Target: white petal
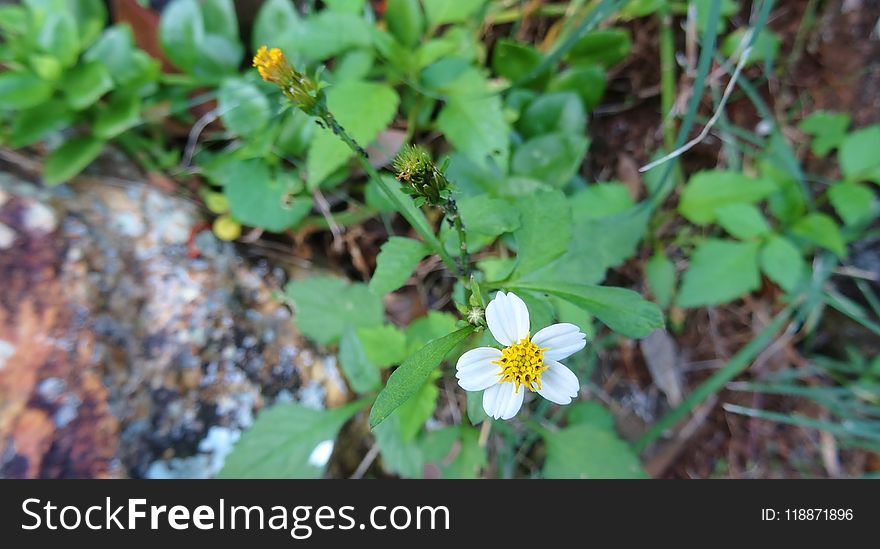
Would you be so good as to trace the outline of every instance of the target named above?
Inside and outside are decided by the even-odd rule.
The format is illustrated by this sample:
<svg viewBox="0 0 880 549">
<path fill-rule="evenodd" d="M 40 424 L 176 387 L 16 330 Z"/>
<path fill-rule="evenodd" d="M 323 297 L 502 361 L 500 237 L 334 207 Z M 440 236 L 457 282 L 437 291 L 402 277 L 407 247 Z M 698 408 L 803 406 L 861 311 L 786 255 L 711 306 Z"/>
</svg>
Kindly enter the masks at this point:
<svg viewBox="0 0 880 549">
<path fill-rule="evenodd" d="M 493 361 L 498 361 L 502 356 L 501 350 L 488 347 L 482 347 L 468 351 L 460 357 L 456 365 L 456 375 L 462 388 L 468 391 L 479 391 L 485 389 L 498 382 L 502 368 L 497 364 L 493 364 Z"/>
<path fill-rule="evenodd" d="M 495 419 L 501 419 L 505 420 L 513 418 L 522 406 L 524 394 L 527 389 L 522 387 L 517 391 L 514 383 L 508 382 L 503 382 L 490 387 L 484 392 L 483 401 L 484 410 L 487 414 Z"/>
<path fill-rule="evenodd" d="M 558 323 L 545 328 L 536 333 L 532 339 L 532 342 L 539 347 L 548 349 L 544 354 L 545 361 L 557 361 L 565 359 L 586 346 L 585 336 L 576 325 L 568 323 Z"/>
<path fill-rule="evenodd" d="M 547 399 L 557 404 L 564 405 L 569 404 L 573 397 L 577 396 L 580 389 L 580 383 L 577 377 L 570 369 L 558 362 L 545 360 L 545 364 L 550 367 L 541 376 L 541 383 L 542 387 L 536 391 Z"/>
<path fill-rule="evenodd" d="M 529 313 L 526 305 L 519 297 L 512 293 L 506 293 L 499 291 L 486 308 L 486 318 L 489 329 L 493 336 L 501 345 L 509 346 L 528 336 L 529 332 Z"/>
</svg>

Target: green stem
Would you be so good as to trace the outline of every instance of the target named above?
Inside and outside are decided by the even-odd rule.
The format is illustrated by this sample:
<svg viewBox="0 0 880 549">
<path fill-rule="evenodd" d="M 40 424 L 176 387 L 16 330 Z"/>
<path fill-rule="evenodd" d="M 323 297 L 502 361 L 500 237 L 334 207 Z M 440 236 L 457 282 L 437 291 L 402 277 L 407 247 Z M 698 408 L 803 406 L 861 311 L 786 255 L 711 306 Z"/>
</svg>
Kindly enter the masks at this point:
<svg viewBox="0 0 880 549">
<path fill-rule="evenodd" d="M 660 51 L 661 73 L 661 110 L 664 121 L 664 141 L 667 151 L 673 150 L 675 142 L 675 128 L 671 121 L 671 113 L 673 108 L 676 92 L 676 67 L 674 47 L 674 39 L 672 29 L 672 17 L 668 6 L 661 9 L 658 13 L 660 21 Z"/>
<path fill-rule="evenodd" d="M 450 198 L 444 208 L 446 216 L 453 224 L 459 240 L 459 261 L 460 273 L 465 277 L 469 276 L 470 272 L 469 266 L 470 262 L 468 253 L 465 227 L 454 199 Z"/>
<path fill-rule="evenodd" d="M 354 153 L 362 167 L 367 173 L 379 186 L 383 191 L 388 199 L 394 204 L 396 210 L 402 215 L 452 272 L 459 272 L 456 263 L 445 250 L 421 212 L 411 203 L 407 204 L 401 196 L 396 193 L 374 167 L 369 163 L 366 150 L 362 147 L 345 131 L 325 105 L 317 105 L 317 115 Z"/>
</svg>

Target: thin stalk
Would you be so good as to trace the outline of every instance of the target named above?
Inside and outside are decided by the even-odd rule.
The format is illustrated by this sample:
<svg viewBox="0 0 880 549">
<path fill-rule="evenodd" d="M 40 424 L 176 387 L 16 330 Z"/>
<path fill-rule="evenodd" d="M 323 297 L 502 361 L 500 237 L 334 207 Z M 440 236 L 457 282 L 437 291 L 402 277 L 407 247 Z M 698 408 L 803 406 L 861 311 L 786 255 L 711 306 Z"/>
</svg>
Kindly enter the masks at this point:
<svg viewBox="0 0 880 549">
<path fill-rule="evenodd" d="M 675 128 L 672 122 L 672 114 L 676 93 L 676 68 L 674 38 L 672 28 L 672 17 L 668 6 L 665 6 L 658 11 L 660 26 L 661 97 L 661 109 L 664 122 L 664 143 L 667 151 L 673 150 L 675 143 Z"/>
<path fill-rule="evenodd" d="M 355 141 L 338 122 L 329 110 L 323 105 L 319 105 L 318 116 L 327 126 L 336 135 L 354 152 L 359 162 L 370 178 L 376 181 L 387 197 L 394 205 L 396 210 L 404 217 L 422 238 L 438 255 L 446 266 L 453 272 L 458 272 L 458 268 L 455 262 L 443 247 L 426 221 L 412 204 L 408 204 L 394 191 L 369 162 L 366 150 Z"/>
<path fill-rule="evenodd" d="M 470 261 L 467 246 L 466 233 L 464 225 L 456 203 L 454 199 L 450 198 L 444 208 L 444 212 L 448 221 L 452 224 L 456 231 L 459 241 L 459 265 L 461 274 L 466 277 L 469 275 L 469 267 Z"/>
</svg>

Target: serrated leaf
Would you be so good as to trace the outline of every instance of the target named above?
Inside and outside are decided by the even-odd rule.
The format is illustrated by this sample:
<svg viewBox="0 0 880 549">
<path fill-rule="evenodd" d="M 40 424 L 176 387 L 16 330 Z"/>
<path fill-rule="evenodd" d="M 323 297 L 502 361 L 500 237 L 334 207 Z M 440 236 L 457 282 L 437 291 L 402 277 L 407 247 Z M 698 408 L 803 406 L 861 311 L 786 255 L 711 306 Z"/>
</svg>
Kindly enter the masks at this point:
<svg viewBox="0 0 880 549">
<path fill-rule="evenodd" d="M 579 135 L 567 133 L 552 133 L 533 138 L 525 142 L 516 149 L 511 162 L 512 173 L 539 180 L 556 188 L 562 188 L 571 181 L 583 161 L 590 142 L 587 138 Z"/>
<path fill-rule="evenodd" d="M 713 170 L 699 172 L 690 178 L 682 194 L 679 206 L 679 212 L 692 222 L 700 225 L 713 222 L 716 218 L 716 210 L 722 207 L 742 203 L 754 203 L 766 197 L 776 190 L 776 186 L 770 181 L 762 179 L 754 179 L 740 173 L 728 171 Z"/>
<path fill-rule="evenodd" d="M 846 245 L 844 241 L 838 225 L 830 216 L 820 213 L 812 213 L 803 217 L 794 224 L 791 228 L 791 233 L 812 243 L 835 253 L 838 257 L 845 258 L 847 255 Z"/>
<path fill-rule="evenodd" d="M 398 289 L 406 283 L 422 259 L 428 254 L 428 250 L 423 243 L 412 239 L 400 237 L 392 237 L 382 246 L 377 259 L 377 268 L 369 283 L 370 290 L 378 295 L 384 295 Z"/>
<path fill-rule="evenodd" d="M 520 226 L 519 213 L 514 206 L 505 200 L 494 198 L 484 193 L 476 196 L 463 198 L 457 201 L 459 211 L 464 225 L 468 243 L 468 252 L 473 253 L 492 243 L 498 236 L 515 230 Z M 452 256 L 459 253 L 459 241 L 457 232 L 444 223 L 442 230 L 446 249 Z"/>
<path fill-rule="evenodd" d="M 841 170 L 846 178 L 857 181 L 863 179 L 867 179 L 880 184 L 880 155 L 876 154 L 880 144 L 880 125 L 873 125 L 850 133 L 843 141 L 838 152 Z"/>
<path fill-rule="evenodd" d="M 824 157 L 832 150 L 838 147 L 844 139 L 851 120 L 849 115 L 844 113 L 835 113 L 824 111 L 816 111 L 800 122 L 798 126 L 800 130 L 813 136 L 811 143 L 811 149 L 814 154 L 820 157 Z"/>
<path fill-rule="evenodd" d="M 387 418 L 390 414 L 414 394 L 446 356 L 450 352 L 473 333 L 473 327 L 467 326 L 440 338 L 431 341 L 415 353 L 409 356 L 392 374 L 389 378 L 385 388 L 380 392 L 374 404 L 370 414 L 370 425 L 374 428 Z"/>
<path fill-rule="evenodd" d="M 246 137 L 263 130 L 268 124 L 271 114 L 269 102 L 265 95 L 253 84 L 242 79 L 237 78 L 225 80 L 218 90 L 218 111 L 226 128 L 236 135 Z"/>
<path fill-rule="evenodd" d="M 760 277 L 758 269 L 758 252 L 759 244 L 755 242 L 735 242 L 726 240 L 708 239 L 699 244 L 691 256 L 689 266 L 683 277 L 682 284 L 678 294 L 677 302 L 680 307 L 693 307 L 718 305 L 740 297 L 760 287 Z"/>
<path fill-rule="evenodd" d="M 646 264 L 645 271 L 650 289 L 654 296 L 656 301 L 660 307 L 665 308 L 671 303 L 672 295 L 675 287 L 676 275 L 676 270 L 674 265 L 661 250 L 657 250 L 650 260 Z"/>
<path fill-rule="evenodd" d="M 619 438 L 615 431 L 603 421 L 582 421 L 555 432 L 542 430 L 547 455 L 543 470 L 544 478 L 612 479 L 626 479 L 647 478 L 637 456 L 628 444 Z"/>
<path fill-rule="evenodd" d="M 294 301 L 295 309 L 294 321 L 303 334 L 320 344 L 328 344 L 337 341 L 348 327 L 365 327 L 381 325 L 383 320 L 384 312 L 381 299 L 370 292 L 364 284 L 348 282 L 339 278 L 327 276 L 316 276 L 289 283 L 286 288 L 287 296 Z"/>
<path fill-rule="evenodd" d="M 438 128 L 457 151 L 465 155 L 471 160 L 481 166 L 485 166 L 488 158 L 493 158 L 498 165 L 506 165 L 509 146 L 508 138 L 509 127 L 503 113 L 501 99 L 496 95 L 489 94 L 487 89 L 473 94 L 458 94 L 450 97 L 438 116 L 436 123 Z"/>
<path fill-rule="evenodd" d="M 396 93 L 389 85 L 347 80 L 327 89 L 327 99 L 328 107 L 338 121 L 360 146 L 366 147 L 372 143 L 382 130 L 388 126 L 396 113 L 399 99 Z M 328 128 L 318 128 L 309 147 L 306 160 L 307 179 L 310 188 L 315 188 L 332 173 L 344 165 L 355 153 L 337 136 Z"/>
<path fill-rule="evenodd" d="M 807 269 L 799 249 L 786 238 L 778 235 L 772 235 L 762 247 L 759 258 L 761 269 L 769 278 L 787 292 L 795 290 Z"/>
<path fill-rule="evenodd" d="M 43 178 L 47 184 L 54 185 L 67 181 L 77 175 L 91 163 L 98 156 L 105 145 L 105 141 L 89 136 L 73 138 L 63 144 L 49 155 L 44 167 Z"/>
<path fill-rule="evenodd" d="M 296 225 L 311 210 L 313 202 L 310 196 L 295 193 L 302 188 L 302 183 L 292 174 L 285 172 L 271 173 L 267 164 L 261 159 L 237 160 L 228 163 L 224 168 L 222 179 L 224 186 L 223 191 L 229 202 L 233 216 L 242 223 L 272 231 L 279 232 Z"/>
<path fill-rule="evenodd" d="M 517 262 L 516 273 L 520 276 L 534 271 L 559 257 L 567 250 L 572 238 L 571 214 L 568 202 L 563 194 L 557 190 L 537 193 L 518 199 L 516 205 L 520 213 L 520 226 L 514 233 L 517 249 Z"/>
<path fill-rule="evenodd" d="M 636 292 L 622 288 L 598 286 L 594 285 L 530 281 L 513 283 L 511 287 L 546 293 L 564 299 L 594 315 L 611 329 L 628 337 L 637 338 L 643 337 L 664 326 L 663 315 L 657 305 L 644 299 Z"/>
<path fill-rule="evenodd" d="M 740 203 L 722 207 L 716 210 L 716 215 L 718 219 L 718 223 L 731 235 L 740 239 L 747 239 L 768 233 L 771 229 L 764 217 L 758 208 L 751 204 Z"/>
<path fill-rule="evenodd" d="M 857 182 L 840 182 L 832 185 L 827 191 L 828 197 L 836 212 L 846 225 L 855 225 L 873 219 L 877 214 L 877 203 L 874 191 L 865 185 Z"/>
<path fill-rule="evenodd" d="M 399 364 L 406 358 L 406 335 L 393 325 L 382 325 L 380 326 L 361 328 L 357 330 L 357 336 L 362 344 L 368 360 L 380 368 L 386 368 L 390 366 Z"/>
<path fill-rule="evenodd" d="M 366 393 L 378 387 L 381 382 L 380 368 L 370 361 L 354 328 L 349 327 L 341 337 L 339 348 L 339 363 L 352 389 L 358 393 Z"/>
<path fill-rule="evenodd" d="M 577 191 L 570 199 L 573 219 L 577 222 L 586 220 L 606 218 L 626 211 L 634 206 L 634 202 L 627 187 L 622 184 L 614 182 L 595 183 Z"/>
<path fill-rule="evenodd" d="M 297 404 L 278 404 L 262 412 L 249 430 L 243 434 L 225 461 L 223 469 L 219 473 L 218 478 L 321 478 L 327 464 L 316 465 L 310 458 L 320 444 L 334 440 L 342 426 L 365 405 L 365 401 L 358 401 L 340 408 L 329 410 L 316 410 Z"/>
</svg>

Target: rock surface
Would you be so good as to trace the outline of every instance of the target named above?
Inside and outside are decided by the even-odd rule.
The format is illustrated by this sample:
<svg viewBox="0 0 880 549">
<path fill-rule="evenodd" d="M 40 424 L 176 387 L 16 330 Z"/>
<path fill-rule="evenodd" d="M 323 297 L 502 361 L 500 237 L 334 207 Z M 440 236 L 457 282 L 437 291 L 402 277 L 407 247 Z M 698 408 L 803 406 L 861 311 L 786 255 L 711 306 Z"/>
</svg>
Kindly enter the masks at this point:
<svg viewBox="0 0 880 549">
<path fill-rule="evenodd" d="M 240 431 L 249 427 L 256 410 L 275 399 L 295 399 L 317 406 L 339 404 L 346 396 L 334 359 L 309 348 L 291 323 L 290 312 L 274 297 L 287 273 L 242 261 L 231 244 L 218 242 L 203 226 L 198 209 L 188 201 L 165 194 L 145 184 L 86 178 L 49 190 L 0 171 L 0 477 L 207 477 L 216 473 Z"/>
</svg>

